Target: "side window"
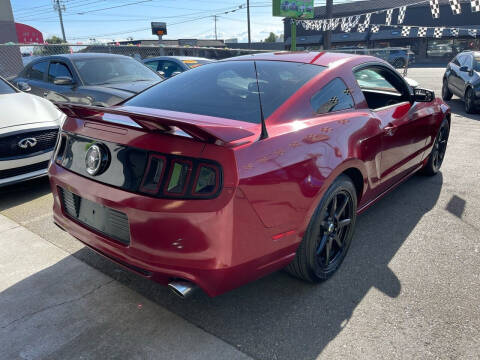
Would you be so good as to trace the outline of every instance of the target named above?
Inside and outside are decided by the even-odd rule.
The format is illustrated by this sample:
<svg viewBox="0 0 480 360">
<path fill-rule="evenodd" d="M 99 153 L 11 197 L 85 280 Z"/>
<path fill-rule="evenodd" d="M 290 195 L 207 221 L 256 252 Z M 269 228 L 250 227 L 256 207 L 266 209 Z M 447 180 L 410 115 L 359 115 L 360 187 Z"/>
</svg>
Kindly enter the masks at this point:
<svg viewBox="0 0 480 360">
<path fill-rule="evenodd" d="M 156 72 L 157 71 L 159 62 L 157 61 L 152 61 L 144 63 L 144 64 L 152 70 Z"/>
<path fill-rule="evenodd" d="M 473 57 L 471 55 L 467 55 L 464 63 L 464 66 L 468 66 L 467 67 L 469 70 L 473 69 Z"/>
<path fill-rule="evenodd" d="M 372 109 L 377 109 L 411 100 L 410 99 L 410 93 L 408 87 L 400 76 L 395 74 L 394 72 L 383 66 L 377 65 L 359 70 L 354 73 L 357 82 L 361 89 L 369 108 Z"/>
<path fill-rule="evenodd" d="M 354 102 L 349 90 L 345 83 L 340 78 L 336 78 L 326 85 L 311 98 L 310 103 L 317 114 L 321 114 L 353 108 L 354 106 Z"/>
<path fill-rule="evenodd" d="M 48 82 L 53 82 L 56 77 L 69 77 L 73 79 L 73 77 L 69 69 L 64 63 L 56 62 L 51 62 L 49 67 L 48 78 Z"/>
<path fill-rule="evenodd" d="M 44 74 L 45 74 L 47 70 L 48 62 L 44 61 L 32 65 L 32 66 L 28 72 L 27 77 L 33 80 L 38 80 L 43 81 L 44 79 Z"/>
<path fill-rule="evenodd" d="M 460 66 L 461 66 L 465 65 L 466 57 L 466 55 L 458 55 L 457 59 L 459 67 Z"/>
<path fill-rule="evenodd" d="M 177 63 L 170 61 L 161 61 L 158 69 L 159 71 L 163 71 L 165 73 L 165 77 L 168 78 L 172 76 L 174 72 L 183 72 L 183 70 Z"/>
</svg>

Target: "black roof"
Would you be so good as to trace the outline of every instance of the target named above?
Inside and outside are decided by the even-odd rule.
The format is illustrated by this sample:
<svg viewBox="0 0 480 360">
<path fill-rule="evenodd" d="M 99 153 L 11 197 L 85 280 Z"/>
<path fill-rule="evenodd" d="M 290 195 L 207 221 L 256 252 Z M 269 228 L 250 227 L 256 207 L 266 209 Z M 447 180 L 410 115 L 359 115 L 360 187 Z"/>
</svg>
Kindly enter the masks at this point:
<svg viewBox="0 0 480 360">
<path fill-rule="evenodd" d="M 132 57 L 122 55 L 105 53 L 74 53 L 72 54 L 65 54 L 51 55 L 43 57 L 43 59 L 53 57 L 61 57 L 66 58 L 72 60 L 77 60 L 93 58 L 130 58 Z"/>
<path fill-rule="evenodd" d="M 364 1 L 354 1 L 338 4 L 334 4 L 332 14 L 338 16 L 346 16 L 357 15 L 361 13 L 373 12 L 376 11 L 409 5 L 417 7 L 422 7 L 429 6 L 429 2 L 425 1 L 424 3 L 418 4 L 419 0 L 368 0 Z M 315 17 L 323 18 L 326 14 L 326 6 L 314 7 Z M 438 0 L 440 5 L 449 4 L 449 0 Z M 469 0 L 460 0 L 461 3 L 471 2 Z M 410 5 L 415 4 L 417 5 Z"/>
</svg>

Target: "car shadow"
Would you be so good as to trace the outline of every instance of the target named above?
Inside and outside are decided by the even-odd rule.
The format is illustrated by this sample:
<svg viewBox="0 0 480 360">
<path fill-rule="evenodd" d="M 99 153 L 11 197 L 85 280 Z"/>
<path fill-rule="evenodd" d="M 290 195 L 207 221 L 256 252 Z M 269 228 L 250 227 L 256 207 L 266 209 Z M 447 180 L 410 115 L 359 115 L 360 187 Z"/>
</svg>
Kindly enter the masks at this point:
<svg viewBox="0 0 480 360">
<path fill-rule="evenodd" d="M 304 359 L 317 357 L 329 342 L 333 340 L 347 324 L 357 306 L 371 289 L 376 289 L 393 299 L 401 293 L 401 281 L 388 265 L 425 213 L 433 208 L 439 196 L 443 182 L 442 173 L 432 178 L 415 175 L 359 217 L 353 243 L 343 265 L 334 277 L 328 281 L 317 285 L 309 284 L 293 278 L 284 272 L 280 271 L 215 298 L 210 298 L 200 290 L 186 300 L 179 299 L 164 287 L 124 270 L 87 248 L 78 251 L 73 255 L 155 302 L 256 358 L 269 359 Z"/>
<path fill-rule="evenodd" d="M 467 119 L 473 120 L 480 121 L 480 108 L 476 113 L 472 114 L 468 114 L 465 110 L 465 108 L 463 100 L 459 98 L 454 98 L 449 101 L 445 102 L 450 106 L 452 114 L 460 115 L 461 116 Z"/>
<path fill-rule="evenodd" d="M 7 186 L 3 187 L 0 187 L 0 211 L 3 211 L 33 200 L 43 196 L 51 192 L 51 190 L 47 176 L 38 178 Z"/>
</svg>

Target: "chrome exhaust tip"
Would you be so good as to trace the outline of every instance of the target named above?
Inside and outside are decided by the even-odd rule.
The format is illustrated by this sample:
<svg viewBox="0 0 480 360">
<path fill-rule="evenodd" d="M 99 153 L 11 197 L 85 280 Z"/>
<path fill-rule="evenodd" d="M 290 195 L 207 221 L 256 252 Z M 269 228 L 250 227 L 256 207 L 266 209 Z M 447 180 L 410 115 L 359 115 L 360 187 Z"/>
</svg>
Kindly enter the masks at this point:
<svg viewBox="0 0 480 360">
<path fill-rule="evenodd" d="M 192 294 L 195 290 L 197 288 L 196 285 L 188 281 L 183 280 L 179 280 L 177 281 L 173 281 L 169 283 L 168 284 L 168 288 L 175 294 L 183 299 L 184 299 Z"/>
</svg>

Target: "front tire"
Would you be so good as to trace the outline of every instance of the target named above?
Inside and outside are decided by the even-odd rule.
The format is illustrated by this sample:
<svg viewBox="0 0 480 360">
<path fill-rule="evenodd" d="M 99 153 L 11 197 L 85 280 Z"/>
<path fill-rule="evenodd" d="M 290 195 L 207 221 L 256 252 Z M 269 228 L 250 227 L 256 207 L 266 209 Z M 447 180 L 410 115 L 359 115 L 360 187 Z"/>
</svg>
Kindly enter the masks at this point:
<svg viewBox="0 0 480 360">
<path fill-rule="evenodd" d="M 309 282 L 317 282 L 326 280 L 332 276 L 340 266 L 344 259 L 348 250 L 353 236 L 356 218 L 357 204 L 356 190 L 352 181 L 347 175 L 341 175 L 332 184 L 325 193 L 313 215 L 303 239 L 298 248 L 295 259 L 286 267 L 286 271 L 296 277 Z"/>
<path fill-rule="evenodd" d="M 468 88 L 465 94 L 464 102 L 465 104 L 465 111 L 470 114 L 474 113 L 475 111 L 475 102 L 473 90 L 470 88 Z"/>
<path fill-rule="evenodd" d="M 449 123 L 447 119 L 444 119 L 435 140 L 435 142 L 429 157 L 428 161 L 423 170 L 423 173 L 428 176 L 432 176 L 437 174 L 443 162 L 446 151 L 450 129 Z"/>
<path fill-rule="evenodd" d="M 453 94 L 448 87 L 448 82 L 445 78 L 443 81 L 442 92 L 442 98 L 444 101 L 448 101 L 452 99 Z"/>
</svg>

